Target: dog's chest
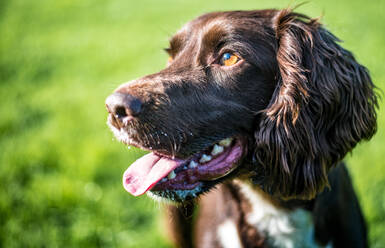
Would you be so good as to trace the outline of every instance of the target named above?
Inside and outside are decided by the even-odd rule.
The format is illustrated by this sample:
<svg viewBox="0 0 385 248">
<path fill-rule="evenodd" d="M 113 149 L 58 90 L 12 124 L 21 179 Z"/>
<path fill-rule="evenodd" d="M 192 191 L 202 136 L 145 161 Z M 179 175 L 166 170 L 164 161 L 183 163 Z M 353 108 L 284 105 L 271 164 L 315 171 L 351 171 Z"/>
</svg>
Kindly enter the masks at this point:
<svg viewBox="0 0 385 248">
<path fill-rule="evenodd" d="M 237 182 L 242 195 L 248 200 L 251 206 L 250 212 L 246 213 L 244 217 L 247 223 L 257 229 L 265 238 L 265 245 L 269 247 L 295 248 L 300 247 L 305 247 L 309 248 L 322 247 L 315 242 L 314 237 L 314 228 L 312 216 L 308 211 L 301 209 L 290 211 L 276 207 L 248 185 L 241 182 Z"/>
<path fill-rule="evenodd" d="M 276 206 L 262 195 L 263 194 L 253 189 L 247 184 L 240 181 L 234 181 L 234 184 L 218 187 L 216 191 L 211 192 L 207 195 L 201 198 L 199 214 L 195 231 L 197 247 L 204 248 L 208 247 L 235 248 L 253 248 L 268 247 L 291 248 L 317 248 L 322 246 L 318 245 L 314 239 L 314 229 L 313 220 L 310 212 L 301 209 L 290 211 Z"/>
</svg>

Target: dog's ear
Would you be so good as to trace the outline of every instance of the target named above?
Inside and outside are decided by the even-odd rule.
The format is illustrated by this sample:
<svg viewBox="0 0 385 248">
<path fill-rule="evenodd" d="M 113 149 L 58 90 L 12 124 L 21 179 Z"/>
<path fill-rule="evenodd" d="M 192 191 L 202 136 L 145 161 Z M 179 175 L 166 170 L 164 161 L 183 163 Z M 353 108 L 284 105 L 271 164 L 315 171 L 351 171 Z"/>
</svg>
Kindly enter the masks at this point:
<svg viewBox="0 0 385 248">
<path fill-rule="evenodd" d="M 292 198 L 305 199 L 311 199 L 327 185 L 327 174 L 331 166 L 335 165 L 362 139 L 370 139 L 376 130 L 376 116 L 377 100 L 373 84 L 366 68 L 357 63 L 353 55 L 338 44 L 339 40 L 324 28 L 317 20 L 287 10 L 277 11 L 271 23 L 277 38 L 276 56 L 278 68 L 277 77 L 277 86 L 267 109 L 261 114 L 255 134 L 256 144 L 255 157 L 257 165 L 257 175 L 256 180 L 266 192 L 288 199 Z"/>
</svg>

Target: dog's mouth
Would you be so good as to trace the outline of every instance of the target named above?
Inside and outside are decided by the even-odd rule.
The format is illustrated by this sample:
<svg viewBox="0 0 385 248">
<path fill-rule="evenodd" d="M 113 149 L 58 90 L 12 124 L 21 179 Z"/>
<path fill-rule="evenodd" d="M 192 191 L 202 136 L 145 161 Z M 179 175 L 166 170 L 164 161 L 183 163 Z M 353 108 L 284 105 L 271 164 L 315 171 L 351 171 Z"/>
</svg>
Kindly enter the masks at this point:
<svg viewBox="0 0 385 248">
<path fill-rule="evenodd" d="M 134 196 L 139 196 L 149 191 L 153 194 L 179 201 L 185 200 L 187 198 L 194 198 L 200 193 L 206 191 L 208 187 L 215 184 L 227 176 L 237 168 L 242 157 L 244 145 L 240 139 L 232 138 L 226 138 L 212 145 L 203 151 L 198 152 L 192 155 L 187 159 L 182 159 L 174 158 L 154 152 L 145 155 L 133 163 L 125 172 L 123 178 L 123 184 L 125 189 Z"/>
</svg>

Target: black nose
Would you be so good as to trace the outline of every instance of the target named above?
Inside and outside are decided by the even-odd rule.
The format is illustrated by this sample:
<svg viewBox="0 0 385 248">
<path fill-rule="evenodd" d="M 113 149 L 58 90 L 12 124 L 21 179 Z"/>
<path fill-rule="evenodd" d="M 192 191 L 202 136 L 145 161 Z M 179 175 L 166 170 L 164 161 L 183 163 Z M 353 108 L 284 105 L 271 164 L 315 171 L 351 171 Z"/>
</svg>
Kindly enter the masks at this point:
<svg viewBox="0 0 385 248">
<path fill-rule="evenodd" d="M 139 115 L 142 109 L 142 102 L 137 98 L 129 94 L 127 94 L 116 92 L 107 97 L 106 101 L 106 105 L 108 112 L 112 114 L 117 120 L 122 122 L 124 123 L 130 120 L 134 117 Z"/>
</svg>

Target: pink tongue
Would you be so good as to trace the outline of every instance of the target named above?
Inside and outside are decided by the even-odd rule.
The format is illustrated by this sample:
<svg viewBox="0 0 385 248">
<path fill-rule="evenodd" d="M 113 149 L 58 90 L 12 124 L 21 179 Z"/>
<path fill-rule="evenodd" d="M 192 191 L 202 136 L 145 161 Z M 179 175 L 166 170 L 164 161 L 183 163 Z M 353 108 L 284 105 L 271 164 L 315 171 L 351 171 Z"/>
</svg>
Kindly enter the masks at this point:
<svg viewBox="0 0 385 248">
<path fill-rule="evenodd" d="M 145 155 L 137 160 L 124 172 L 123 179 L 123 185 L 126 190 L 134 196 L 138 196 L 143 194 L 149 190 L 160 180 L 169 174 L 173 170 L 179 166 L 186 161 L 180 160 L 172 159 L 159 156 L 153 153 Z"/>
</svg>

